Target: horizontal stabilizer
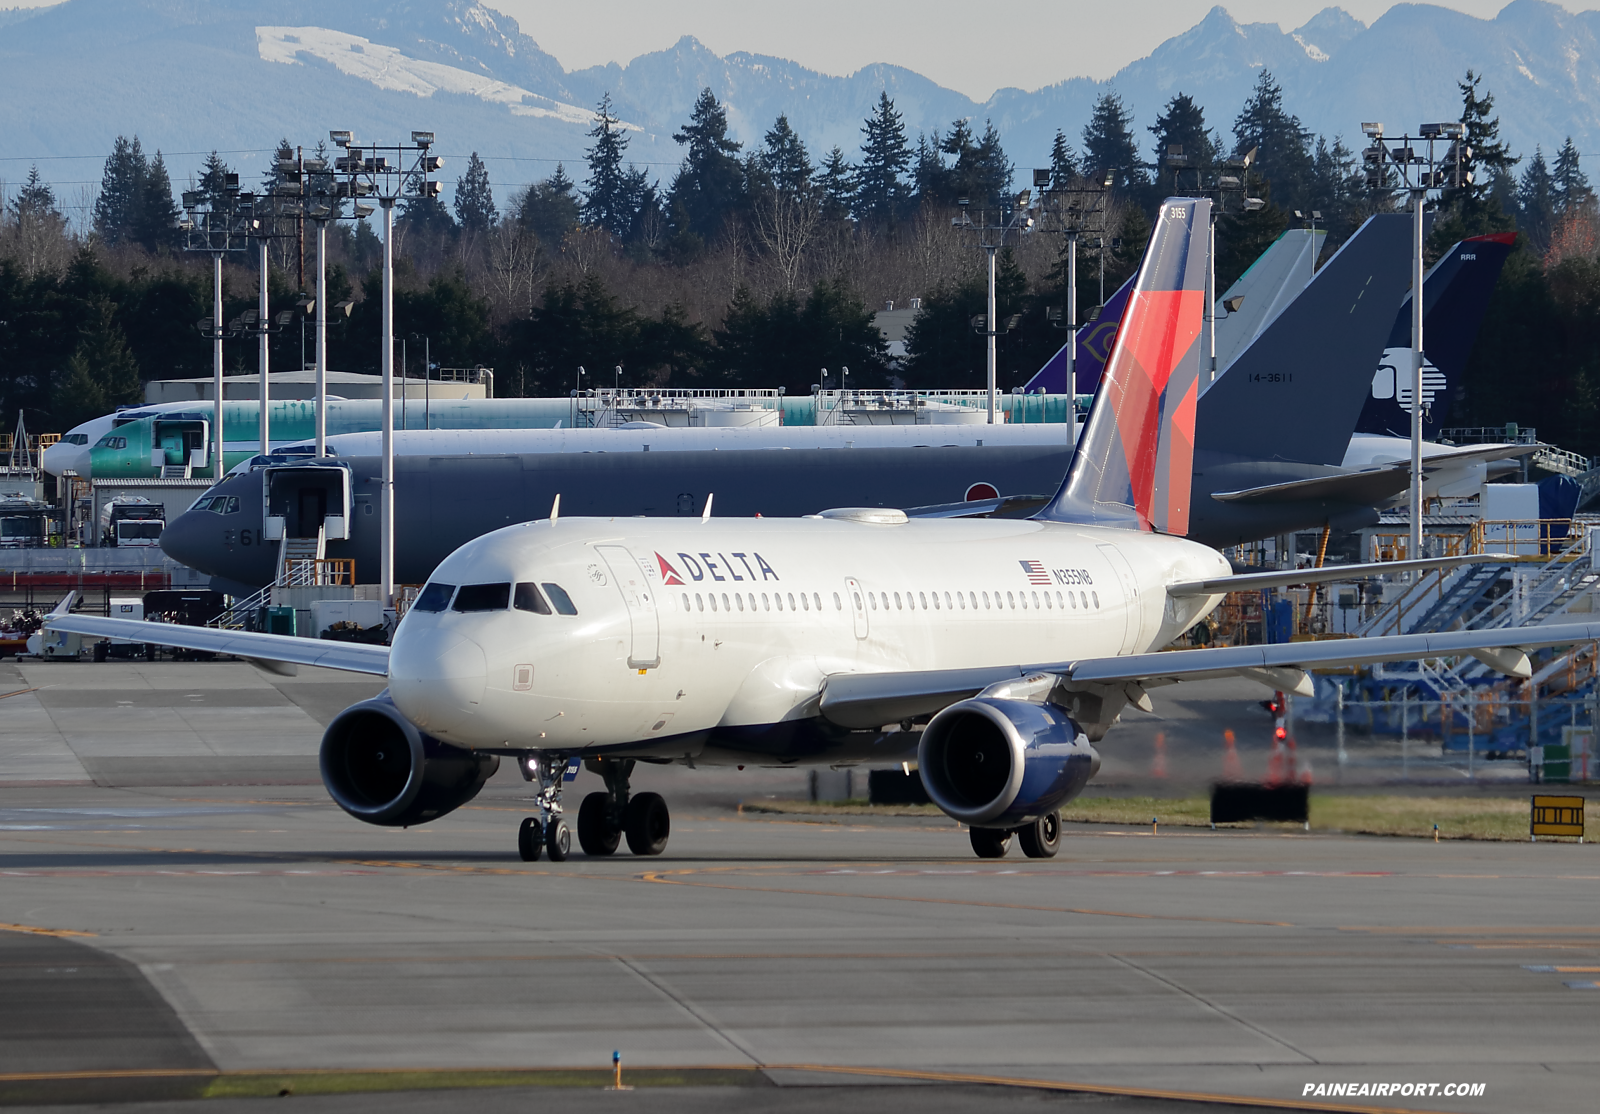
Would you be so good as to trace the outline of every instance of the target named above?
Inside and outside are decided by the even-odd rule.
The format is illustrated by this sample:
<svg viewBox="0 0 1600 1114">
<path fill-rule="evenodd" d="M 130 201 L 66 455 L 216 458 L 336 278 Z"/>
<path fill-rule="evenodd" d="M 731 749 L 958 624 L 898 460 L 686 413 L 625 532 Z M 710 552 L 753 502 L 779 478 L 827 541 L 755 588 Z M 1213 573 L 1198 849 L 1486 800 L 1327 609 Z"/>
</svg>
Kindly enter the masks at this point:
<svg viewBox="0 0 1600 1114">
<path fill-rule="evenodd" d="M 229 655 L 262 661 L 320 667 L 380 676 L 388 675 L 388 647 L 271 634 L 83 615 L 51 613 L 46 625 L 52 630 Z"/>
<path fill-rule="evenodd" d="M 1025 518 L 1049 502 L 1053 496 L 1040 494 L 1001 497 L 919 507 L 905 509 L 906 517 L 917 519 L 981 517 L 1006 518 Z"/>
<path fill-rule="evenodd" d="M 1409 465 L 1396 464 L 1383 467 L 1284 482 L 1235 491 L 1211 493 L 1211 498 L 1220 502 L 1258 505 L 1320 500 L 1370 506 L 1380 504 L 1406 489 L 1410 474 Z"/>
</svg>

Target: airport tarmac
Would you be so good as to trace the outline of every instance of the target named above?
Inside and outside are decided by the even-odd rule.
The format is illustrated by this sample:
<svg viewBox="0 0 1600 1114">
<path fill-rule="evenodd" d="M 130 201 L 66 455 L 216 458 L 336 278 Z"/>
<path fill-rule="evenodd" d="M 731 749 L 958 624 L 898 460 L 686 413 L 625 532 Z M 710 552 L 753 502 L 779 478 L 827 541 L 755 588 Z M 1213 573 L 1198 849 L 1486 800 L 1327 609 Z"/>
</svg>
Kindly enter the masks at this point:
<svg viewBox="0 0 1600 1114">
<path fill-rule="evenodd" d="M 473 804 L 432 825 L 406 830 L 373 829 L 345 816 L 314 783 L 319 724 L 377 684 L 312 670 L 288 680 L 239 664 L 0 664 L 0 706 L 0 1103 L 32 1097 L 171 1100 L 222 1073 L 444 1069 L 606 1069 L 616 1048 L 628 1069 L 722 1070 L 716 1082 L 638 1091 L 651 1110 L 952 1110 L 1094 1101 L 1113 1111 L 1255 1108 L 1475 1111 L 1590 1110 L 1599 1075 L 1600 927 L 1593 914 L 1600 864 L 1593 845 L 1430 842 L 1303 833 L 1070 826 L 1058 859 L 974 860 L 964 832 L 942 817 L 811 820 L 738 812 L 739 799 L 805 794 L 804 771 L 649 769 L 639 780 L 673 804 L 674 832 L 664 857 L 521 863 L 513 846 L 527 788 L 507 767 Z M 462 1091 L 298 1098 L 327 1111 L 459 1109 Z M 1484 1084 L 1483 1095 L 1305 1096 L 1307 1084 Z M 1194 738 L 1211 737 L 1214 715 L 1249 714 L 1253 691 L 1195 689 Z M 527 1107 L 548 1088 L 473 1091 L 484 1111 Z M 632 1100 L 612 1092 L 562 1089 L 564 1108 L 608 1111 Z M 598 780 L 584 772 L 569 790 L 569 808 Z"/>
</svg>

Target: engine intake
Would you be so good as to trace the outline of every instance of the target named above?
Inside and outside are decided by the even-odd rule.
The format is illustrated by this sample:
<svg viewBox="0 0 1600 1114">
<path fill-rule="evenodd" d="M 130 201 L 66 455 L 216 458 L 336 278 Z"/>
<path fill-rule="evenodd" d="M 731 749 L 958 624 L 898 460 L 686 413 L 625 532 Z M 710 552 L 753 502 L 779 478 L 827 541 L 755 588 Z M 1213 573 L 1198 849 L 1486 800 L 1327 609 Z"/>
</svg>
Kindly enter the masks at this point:
<svg viewBox="0 0 1600 1114">
<path fill-rule="evenodd" d="M 931 800 L 953 818 L 974 827 L 1014 828 L 1052 812 L 1079 793 L 1100 768 L 1100 757 L 1076 723 L 1059 707 L 1022 700 L 979 697 L 953 704 L 934 716 L 923 732 L 918 753 L 922 781 Z"/>
<path fill-rule="evenodd" d="M 499 756 L 480 754 L 450 745 L 423 733 L 401 715 L 386 692 L 345 709 L 327 726 L 320 749 L 320 767 L 325 786 L 335 802 L 357 819 L 380 826 L 409 826 L 439 818 L 473 799 L 498 768 Z"/>
</svg>

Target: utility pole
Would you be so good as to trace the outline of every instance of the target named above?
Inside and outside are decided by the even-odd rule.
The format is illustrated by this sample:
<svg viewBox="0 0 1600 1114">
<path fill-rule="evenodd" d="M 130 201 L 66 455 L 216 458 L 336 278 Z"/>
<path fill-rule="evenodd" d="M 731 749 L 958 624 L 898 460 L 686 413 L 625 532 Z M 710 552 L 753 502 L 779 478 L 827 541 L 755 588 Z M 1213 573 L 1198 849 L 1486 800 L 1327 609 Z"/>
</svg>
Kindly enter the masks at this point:
<svg viewBox="0 0 1600 1114">
<path fill-rule="evenodd" d="M 1079 238 L 1090 230 L 1102 232 L 1105 204 L 1114 175 L 1109 171 L 1096 171 L 1074 184 L 1052 183 L 1052 171 L 1037 168 L 1034 172 L 1035 186 L 1043 189 L 1041 201 L 1045 215 L 1054 217 L 1067 241 L 1068 255 L 1064 324 L 1058 323 L 1062 311 L 1052 308 L 1046 312 L 1052 323 L 1067 331 L 1066 388 L 1069 395 L 1076 394 L 1075 374 L 1076 336 L 1078 329 L 1077 273 L 1077 250 Z"/>
<path fill-rule="evenodd" d="M 224 362 L 223 341 L 239 332 L 223 322 L 223 260 L 226 253 L 245 250 L 254 222 L 254 196 L 241 194 L 238 174 L 228 172 L 223 178 L 221 193 L 190 190 L 181 194 L 183 214 L 179 226 L 185 234 L 185 251 L 204 251 L 211 255 L 213 284 L 212 315 L 198 322 L 198 331 L 213 344 L 213 415 L 210 442 L 211 476 L 219 480 L 224 473 Z"/>
</svg>

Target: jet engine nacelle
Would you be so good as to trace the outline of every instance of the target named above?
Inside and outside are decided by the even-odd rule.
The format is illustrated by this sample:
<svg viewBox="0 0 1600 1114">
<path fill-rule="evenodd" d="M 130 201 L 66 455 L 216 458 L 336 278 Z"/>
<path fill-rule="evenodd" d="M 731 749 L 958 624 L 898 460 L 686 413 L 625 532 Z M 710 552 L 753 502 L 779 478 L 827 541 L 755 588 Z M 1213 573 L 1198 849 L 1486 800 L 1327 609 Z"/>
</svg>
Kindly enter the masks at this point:
<svg viewBox="0 0 1600 1114">
<path fill-rule="evenodd" d="M 500 758 L 459 748 L 422 733 L 397 710 L 386 692 L 345 709 L 328 725 L 320 748 L 320 765 L 325 786 L 335 802 L 357 819 L 380 826 L 409 826 L 439 818 L 473 799 L 498 768 Z"/>
<path fill-rule="evenodd" d="M 999 828 L 1017 827 L 1052 812 L 1078 794 L 1100 767 L 1100 757 L 1076 723 L 1060 707 L 1014 699 L 979 697 L 952 704 L 933 717 L 923 732 L 918 751 L 921 776 L 930 799 L 952 818 L 974 827 Z"/>
</svg>

